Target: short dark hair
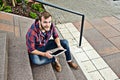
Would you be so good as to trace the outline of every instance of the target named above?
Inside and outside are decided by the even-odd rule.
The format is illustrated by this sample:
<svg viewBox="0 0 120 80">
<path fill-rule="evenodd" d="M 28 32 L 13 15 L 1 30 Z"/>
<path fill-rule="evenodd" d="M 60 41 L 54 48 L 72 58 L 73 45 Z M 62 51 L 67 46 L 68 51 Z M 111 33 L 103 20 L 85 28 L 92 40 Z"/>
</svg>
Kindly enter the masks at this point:
<svg viewBox="0 0 120 80">
<path fill-rule="evenodd" d="M 52 17 L 52 16 L 49 12 L 45 11 L 39 14 L 38 15 L 39 20 L 41 21 L 41 18 L 42 16 L 46 19 L 50 17 Z"/>
</svg>

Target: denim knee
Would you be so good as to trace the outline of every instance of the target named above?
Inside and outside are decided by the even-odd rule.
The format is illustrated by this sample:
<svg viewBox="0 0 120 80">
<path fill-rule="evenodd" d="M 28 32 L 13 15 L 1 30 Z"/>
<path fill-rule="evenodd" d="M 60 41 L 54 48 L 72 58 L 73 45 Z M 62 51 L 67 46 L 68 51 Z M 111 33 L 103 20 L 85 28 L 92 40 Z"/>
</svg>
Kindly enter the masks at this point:
<svg viewBox="0 0 120 80">
<path fill-rule="evenodd" d="M 48 58 L 36 55 L 32 55 L 34 54 L 30 55 L 30 58 L 33 64 L 38 65 L 42 65 L 47 64 L 53 62 L 55 62 L 55 58 L 54 57 L 50 59 L 48 59 Z"/>
<path fill-rule="evenodd" d="M 66 39 L 62 39 L 64 40 L 61 40 L 61 45 L 64 47 L 68 47 L 69 45 L 68 41 Z"/>
</svg>

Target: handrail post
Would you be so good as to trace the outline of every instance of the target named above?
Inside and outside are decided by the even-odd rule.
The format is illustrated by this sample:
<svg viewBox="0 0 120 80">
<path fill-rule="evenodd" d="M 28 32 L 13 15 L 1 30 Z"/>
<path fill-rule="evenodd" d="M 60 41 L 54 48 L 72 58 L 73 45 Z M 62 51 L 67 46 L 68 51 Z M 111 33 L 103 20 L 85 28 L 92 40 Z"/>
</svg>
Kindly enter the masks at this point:
<svg viewBox="0 0 120 80">
<path fill-rule="evenodd" d="M 83 14 L 82 16 L 82 20 L 81 24 L 80 35 L 79 46 L 81 46 L 82 40 L 83 31 L 84 21 L 85 16 Z"/>
</svg>

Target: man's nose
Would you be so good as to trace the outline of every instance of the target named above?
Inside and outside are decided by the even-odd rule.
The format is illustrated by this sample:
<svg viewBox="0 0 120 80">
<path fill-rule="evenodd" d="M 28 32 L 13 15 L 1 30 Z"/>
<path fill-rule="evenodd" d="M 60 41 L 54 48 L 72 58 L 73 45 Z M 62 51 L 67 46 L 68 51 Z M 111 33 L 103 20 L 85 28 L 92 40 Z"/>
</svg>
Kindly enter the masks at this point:
<svg viewBox="0 0 120 80">
<path fill-rule="evenodd" d="M 51 25 L 49 24 L 51 23 L 46 23 L 47 26 Z"/>
</svg>

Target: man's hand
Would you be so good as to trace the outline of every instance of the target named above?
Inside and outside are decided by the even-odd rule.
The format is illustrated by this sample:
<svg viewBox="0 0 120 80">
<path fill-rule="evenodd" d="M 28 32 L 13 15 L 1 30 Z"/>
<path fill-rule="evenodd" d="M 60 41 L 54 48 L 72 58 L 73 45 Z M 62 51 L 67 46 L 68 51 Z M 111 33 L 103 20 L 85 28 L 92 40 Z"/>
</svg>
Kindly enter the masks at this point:
<svg viewBox="0 0 120 80">
<path fill-rule="evenodd" d="M 28 0 L 28 2 L 35 2 L 35 0 Z"/>
<path fill-rule="evenodd" d="M 61 45 L 57 47 L 60 48 L 58 49 L 64 50 L 64 49 Z"/>
<path fill-rule="evenodd" d="M 49 51 L 47 51 L 43 54 L 45 54 L 45 57 L 50 58 L 54 57 L 50 54 L 53 52 Z"/>
</svg>

